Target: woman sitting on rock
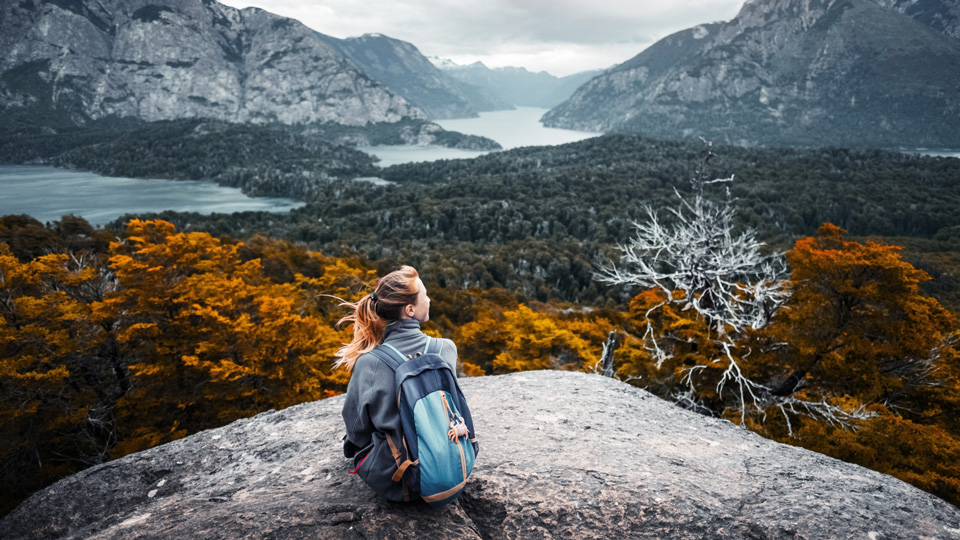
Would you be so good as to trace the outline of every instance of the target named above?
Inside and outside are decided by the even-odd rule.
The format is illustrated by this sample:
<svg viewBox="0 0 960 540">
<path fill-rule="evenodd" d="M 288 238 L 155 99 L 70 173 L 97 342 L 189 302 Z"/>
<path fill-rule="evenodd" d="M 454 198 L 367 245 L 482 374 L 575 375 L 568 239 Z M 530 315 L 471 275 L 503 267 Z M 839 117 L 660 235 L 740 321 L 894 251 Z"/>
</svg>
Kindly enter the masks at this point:
<svg viewBox="0 0 960 540">
<path fill-rule="evenodd" d="M 353 322 L 353 340 L 339 351 L 336 365 L 352 370 L 342 414 L 345 423 L 344 454 L 355 463 L 352 472 L 360 475 L 366 483 L 385 498 L 396 501 L 421 499 L 420 459 L 407 459 L 412 456 L 424 457 L 408 444 L 411 434 L 404 441 L 395 368 L 430 351 L 436 370 L 447 372 L 439 357 L 448 364 L 450 375 L 440 374 L 456 387 L 443 396 L 445 407 L 459 390 L 456 377 L 457 348 L 451 340 L 430 338 L 421 331 L 420 325 L 429 319 L 430 300 L 425 287 L 416 270 L 407 265 L 379 279 L 372 293 L 355 303 L 343 303 L 354 311 L 339 322 Z M 456 418 L 459 413 L 451 415 L 451 444 L 458 444 L 458 437 L 468 435 L 463 416 L 469 418 L 469 410 L 455 406 L 446 409 L 464 411 L 457 424 Z M 470 446 L 467 438 L 459 447 Z M 463 482 L 468 474 L 464 465 Z M 444 415 L 441 422 L 447 423 L 448 417 Z M 425 493 L 423 499 L 433 502 Z M 413 444 L 417 444 L 415 432 Z"/>
</svg>

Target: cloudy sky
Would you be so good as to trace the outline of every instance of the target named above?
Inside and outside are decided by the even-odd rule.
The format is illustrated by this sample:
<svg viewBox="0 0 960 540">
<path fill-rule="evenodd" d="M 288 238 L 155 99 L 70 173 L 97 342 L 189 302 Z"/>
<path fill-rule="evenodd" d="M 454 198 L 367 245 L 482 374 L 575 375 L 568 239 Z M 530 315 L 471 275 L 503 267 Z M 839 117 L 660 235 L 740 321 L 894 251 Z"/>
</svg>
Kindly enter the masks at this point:
<svg viewBox="0 0 960 540">
<path fill-rule="evenodd" d="M 413 43 L 425 55 L 447 58 L 461 64 L 483 61 L 488 67 L 517 66 L 562 76 L 590 69 L 602 69 L 629 59 L 657 40 L 676 31 L 704 23 L 731 19 L 738 13 L 742 0 L 375 0 L 219 0 L 225 4 L 239 8 L 254 6 L 298 20 L 317 31 L 340 38 L 378 33 Z"/>
</svg>

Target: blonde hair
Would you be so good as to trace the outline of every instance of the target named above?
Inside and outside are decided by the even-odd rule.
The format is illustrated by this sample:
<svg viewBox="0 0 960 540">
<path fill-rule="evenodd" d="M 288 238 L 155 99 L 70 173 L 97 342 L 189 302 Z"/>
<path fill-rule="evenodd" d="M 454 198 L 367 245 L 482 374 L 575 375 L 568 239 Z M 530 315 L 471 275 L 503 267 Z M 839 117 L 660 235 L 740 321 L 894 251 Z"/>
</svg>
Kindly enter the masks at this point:
<svg viewBox="0 0 960 540">
<path fill-rule="evenodd" d="M 343 367 L 352 371 L 355 362 L 363 354 L 375 348 L 382 341 L 385 328 L 389 323 L 400 320 L 404 306 L 417 303 L 419 292 L 417 281 L 419 274 L 414 268 L 405 265 L 379 279 L 372 294 L 365 296 L 355 303 L 345 302 L 339 305 L 352 309 L 352 313 L 339 320 L 337 324 L 353 323 L 353 340 L 339 349 L 336 355 L 335 368 Z"/>
</svg>

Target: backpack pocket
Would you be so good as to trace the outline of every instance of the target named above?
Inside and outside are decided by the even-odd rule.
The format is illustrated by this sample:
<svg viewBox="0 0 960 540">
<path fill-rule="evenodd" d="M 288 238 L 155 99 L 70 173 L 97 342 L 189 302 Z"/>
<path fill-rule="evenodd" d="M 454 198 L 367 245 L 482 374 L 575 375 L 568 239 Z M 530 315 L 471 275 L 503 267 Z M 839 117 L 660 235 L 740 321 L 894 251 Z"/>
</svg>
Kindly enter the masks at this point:
<svg viewBox="0 0 960 540">
<path fill-rule="evenodd" d="M 445 505 L 457 496 L 465 484 L 472 470 L 475 454 L 474 448 L 469 439 L 469 434 L 450 394 L 443 390 L 438 390 L 418 400 L 413 413 L 416 430 L 420 477 L 419 482 L 421 498 L 435 507 Z"/>
<path fill-rule="evenodd" d="M 403 487 L 400 482 L 394 482 L 392 478 L 397 467 L 384 435 L 379 432 L 374 432 L 372 446 L 369 452 L 361 458 L 355 457 L 355 472 L 376 492 L 391 501 L 404 501 Z M 357 456 L 362 455 L 358 452 Z"/>
</svg>

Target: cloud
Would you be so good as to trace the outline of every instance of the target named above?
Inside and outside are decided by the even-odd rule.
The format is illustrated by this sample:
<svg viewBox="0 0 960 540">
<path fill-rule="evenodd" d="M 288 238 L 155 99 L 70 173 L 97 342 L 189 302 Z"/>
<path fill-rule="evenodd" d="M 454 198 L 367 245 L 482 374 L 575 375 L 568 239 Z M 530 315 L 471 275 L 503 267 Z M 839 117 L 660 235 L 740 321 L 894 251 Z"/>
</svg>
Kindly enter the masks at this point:
<svg viewBox="0 0 960 540">
<path fill-rule="evenodd" d="M 488 0 L 481 2 L 466 2 L 461 0 L 274 0 L 225 0 L 225 4 L 241 8 L 251 5 L 298 20 L 319 32 L 341 38 L 371 33 L 379 33 L 413 43 L 426 55 L 446 57 L 463 62 L 481 60 L 491 66 L 518 65 L 534 71 L 547 70 L 557 76 L 589 69 L 605 68 L 628 59 L 657 40 L 671 33 L 704 23 L 730 19 L 736 15 L 743 0 L 680 0 L 651 2 L 619 0 Z"/>
</svg>

